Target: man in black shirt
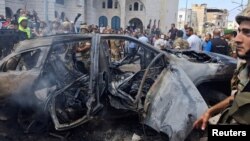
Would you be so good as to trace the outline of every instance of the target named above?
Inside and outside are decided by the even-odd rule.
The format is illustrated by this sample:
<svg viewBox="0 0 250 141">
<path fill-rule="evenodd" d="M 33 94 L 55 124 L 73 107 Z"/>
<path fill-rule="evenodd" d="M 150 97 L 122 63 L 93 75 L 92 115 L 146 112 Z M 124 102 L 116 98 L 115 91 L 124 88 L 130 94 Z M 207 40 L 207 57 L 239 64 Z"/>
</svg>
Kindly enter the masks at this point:
<svg viewBox="0 0 250 141">
<path fill-rule="evenodd" d="M 170 34 L 170 38 L 173 42 L 175 40 L 177 31 L 179 30 L 175 28 L 175 24 L 171 24 L 171 28 L 168 33 Z"/>
<path fill-rule="evenodd" d="M 225 40 L 221 39 L 220 35 L 220 31 L 217 29 L 216 28 L 213 32 L 213 39 L 211 39 L 211 52 L 219 53 L 220 54 L 229 55 L 229 46 L 227 42 Z"/>
</svg>

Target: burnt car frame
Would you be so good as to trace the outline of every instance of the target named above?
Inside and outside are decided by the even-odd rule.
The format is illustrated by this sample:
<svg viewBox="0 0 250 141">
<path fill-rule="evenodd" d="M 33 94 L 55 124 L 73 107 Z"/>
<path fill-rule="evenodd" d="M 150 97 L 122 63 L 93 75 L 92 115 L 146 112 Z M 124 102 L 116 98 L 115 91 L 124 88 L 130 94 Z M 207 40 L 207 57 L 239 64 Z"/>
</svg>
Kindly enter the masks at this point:
<svg viewBox="0 0 250 141">
<path fill-rule="evenodd" d="M 236 66 L 236 60 L 232 58 L 218 54 L 189 51 L 159 50 L 148 44 L 140 41 L 132 37 L 123 35 L 89 34 L 84 35 L 76 34 L 68 34 L 23 41 L 18 44 L 14 52 L 3 59 L 0 63 L 0 82 L 1 98 L 11 97 L 22 105 L 34 107 L 38 107 L 49 113 L 56 130 L 66 130 L 83 124 L 97 117 L 101 118 L 111 114 L 112 109 L 123 112 L 112 112 L 112 114 L 118 114 L 130 112 L 138 114 L 143 117 L 142 123 L 161 133 L 167 134 L 170 140 L 184 140 L 192 130 L 192 122 L 206 110 L 207 105 L 212 105 L 230 94 L 230 80 Z M 111 57 L 110 44 L 110 40 L 118 40 L 124 43 L 135 43 L 138 49 L 136 53 L 132 55 L 126 55 L 121 59 L 117 61 L 112 61 Z M 90 56 L 88 60 L 89 68 L 87 71 L 81 71 L 78 66 L 86 64 L 77 64 L 75 49 L 82 42 L 91 42 Z"/>
</svg>

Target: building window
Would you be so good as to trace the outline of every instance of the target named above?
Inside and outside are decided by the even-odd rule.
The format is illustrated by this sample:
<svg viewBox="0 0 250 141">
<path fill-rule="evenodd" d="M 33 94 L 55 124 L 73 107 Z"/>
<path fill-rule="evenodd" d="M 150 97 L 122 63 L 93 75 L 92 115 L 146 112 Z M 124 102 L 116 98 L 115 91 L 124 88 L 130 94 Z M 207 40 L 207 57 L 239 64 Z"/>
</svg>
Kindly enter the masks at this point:
<svg viewBox="0 0 250 141">
<path fill-rule="evenodd" d="M 108 0 L 108 7 L 106 8 L 112 9 L 113 7 L 113 0 Z"/>
<path fill-rule="evenodd" d="M 220 23 L 218 21 L 218 26 L 220 26 Z"/>
<path fill-rule="evenodd" d="M 139 7 L 139 6 L 138 2 L 135 2 L 134 5 L 134 11 L 138 11 Z"/>
<path fill-rule="evenodd" d="M 60 4 L 64 5 L 64 0 L 56 0 L 57 5 L 58 4 Z"/>
<path fill-rule="evenodd" d="M 120 28 L 120 17 L 116 16 L 114 16 L 111 20 L 111 28 L 115 30 L 119 30 Z"/>
<path fill-rule="evenodd" d="M 143 11 L 143 4 L 141 4 L 140 7 L 140 11 Z"/>
<path fill-rule="evenodd" d="M 102 4 L 102 8 L 105 9 L 106 7 L 106 3 L 104 1 Z"/>
<path fill-rule="evenodd" d="M 11 9 L 12 8 L 7 7 L 5 8 L 6 12 L 6 18 L 12 18 L 13 14 L 13 13 Z"/>
<path fill-rule="evenodd" d="M 129 11 L 132 11 L 132 5 L 129 5 Z"/>
<path fill-rule="evenodd" d="M 114 5 L 114 8 L 117 9 L 118 7 L 118 1 L 116 1 Z"/>
<path fill-rule="evenodd" d="M 65 14 L 66 13 L 62 12 L 60 17 L 61 21 L 63 21 L 64 23 L 65 19 Z"/>
<path fill-rule="evenodd" d="M 182 15 L 179 15 L 180 20 L 182 17 Z"/>
<path fill-rule="evenodd" d="M 55 11 L 55 18 L 58 18 L 58 13 L 59 12 Z"/>
<path fill-rule="evenodd" d="M 99 27 L 107 27 L 108 25 L 108 21 L 106 16 L 102 16 L 100 17 L 99 18 Z"/>
</svg>

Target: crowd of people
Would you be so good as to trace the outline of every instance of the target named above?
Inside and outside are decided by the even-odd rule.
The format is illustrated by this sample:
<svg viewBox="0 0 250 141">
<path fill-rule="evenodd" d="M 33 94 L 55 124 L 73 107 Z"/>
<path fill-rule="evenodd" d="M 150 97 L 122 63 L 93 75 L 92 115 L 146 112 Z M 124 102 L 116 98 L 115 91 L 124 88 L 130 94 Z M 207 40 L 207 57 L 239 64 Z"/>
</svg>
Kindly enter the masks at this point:
<svg viewBox="0 0 250 141">
<path fill-rule="evenodd" d="M 30 12 L 23 9 L 20 9 L 14 16 L 9 18 L 5 18 L 0 15 L 0 29 L 13 29 L 18 31 L 19 40 L 29 39 L 30 38 L 46 36 L 58 34 L 73 33 L 94 33 L 121 34 L 130 35 L 138 38 L 139 36 L 143 35 L 147 38 L 149 43 L 156 47 L 160 49 L 168 48 L 182 50 L 182 49 L 191 50 L 213 52 L 231 56 L 236 57 L 235 45 L 233 43 L 233 39 L 236 35 L 236 31 L 230 30 L 220 31 L 219 29 L 215 29 L 212 33 L 207 33 L 203 38 L 195 33 L 194 29 L 186 24 L 183 29 L 177 29 L 173 23 L 171 26 L 171 28 L 168 33 L 154 32 L 147 30 L 142 31 L 141 29 L 130 28 L 122 29 L 122 28 L 114 30 L 109 27 L 99 27 L 96 25 L 88 25 L 85 23 L 83 23 L 78 27 L 75 26 L 77 18 L 74 22 L 68 20 L 67 18 L 61 19 L 56 19 L 52 21 L 45 22 L 40 20 L 36 12 Z M 78 14 L 76 18 L 80 16 Z M 224 33 L 222 37 L 222 33 Z"/>
</svg>

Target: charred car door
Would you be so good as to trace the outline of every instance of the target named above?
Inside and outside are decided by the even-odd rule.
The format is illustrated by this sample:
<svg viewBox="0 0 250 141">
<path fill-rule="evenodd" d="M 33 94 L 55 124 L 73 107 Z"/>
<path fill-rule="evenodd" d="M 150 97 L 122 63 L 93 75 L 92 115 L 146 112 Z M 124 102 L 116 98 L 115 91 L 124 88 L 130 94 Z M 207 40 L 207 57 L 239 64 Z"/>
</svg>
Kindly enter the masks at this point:
<svg viewBox="0 0 250 141">
<path fill-rule="evenodd" d="M 45 100 L 45 108 L 49 111 L 56 130 L 66 130 L 80 125 L 92 119 L 95 113 L 102 107 L 99 103 L 99 99 L 97 87 L 98 83 L 97 78 L 98 80 L 98 67 L 99 49 L 97 43 L 98 38 L 95 36 L 91 37 L 87 36 L 80 36 L 75 38 L 54 43 L 51 51 L 48 57 L 47 62 L 46 68 L 44 69 L 47 73 L 45 74 L 46 78 L 51 78 L 48 86 L 43 89 L 49 89 L 49 92 Z"/>
<path fill-rule="evenodd" d="M 170 141 L 176 141 L 185 140 L 190 132 L 192 131 L 192 125 L 195 120 L 203 113 L 204 113 L 207 108 L 207 106 L 204 100 L 198 90 L 194 84 L 180 66 L 173 64 L 169 64 L 169 66 L 163 70 L 159 77 L 158 77 L 156 81 L 147 94 L 147 96 L 144 105 L 145 118 L 143 123 L 151 127 L 157 131 L 168 135 Z"/>
<path fill-rule="evenodd" d="M 29 50 L 23 51 L 19 53 L 13 53 L 9 55 L 9 56 L 2 60 L 1 67 L 0 79 L 1 79 L 0 83 L 1 97 L 4 97 L 9 96 L 13 94 L 18 94 L 18 95 L 22 94 L 31 95 L 33 90 L 33 87 L 36 81 L 39 76 L 43 62 L 44 62 L 46 54 L 47 54 L 47 48 L 45 47 L 39 47 L 41 48 L 36 48 Z"/>
</svg>

